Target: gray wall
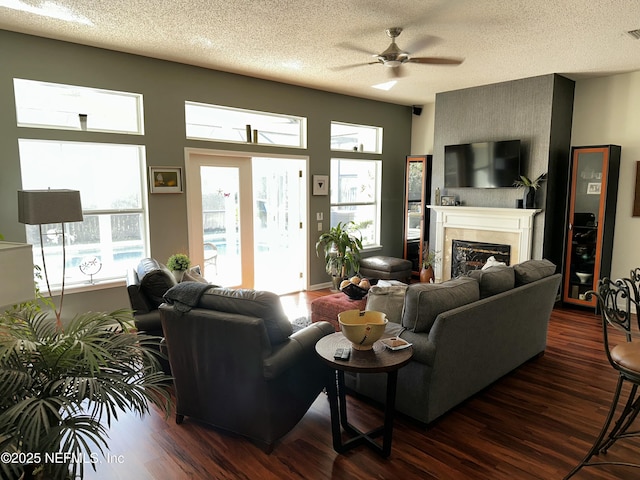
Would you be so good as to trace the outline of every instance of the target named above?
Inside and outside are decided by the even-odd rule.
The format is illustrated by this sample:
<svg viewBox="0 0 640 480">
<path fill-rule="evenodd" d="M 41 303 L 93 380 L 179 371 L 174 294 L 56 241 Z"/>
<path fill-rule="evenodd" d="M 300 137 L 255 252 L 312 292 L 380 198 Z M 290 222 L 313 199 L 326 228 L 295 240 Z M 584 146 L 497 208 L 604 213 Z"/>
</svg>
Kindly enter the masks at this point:
<svg viewBox="0 0 640 480">
<path fill-rule="evenodd" d="M 443 194 L 457 196 L 463 205 L 474 206 L 515 208 L 516 200 L 522 196 L 522 191 L 514 188 L 488 189 L 463 188 L 457 189 L 444 189 L 444 145 L 517 139 L 522 141 L 522 172 L 531 178 L 549 171 L 549 181 L 537 194 L 536 207 L 544 210 L 535 217 L 533 248 L 533 258 L 547 257 L 558 265 L 562 265 L 564 206 L 566 194 L 566 174 L 568 167 L 574 82 L 558 75 L 543 76 L 436 94 L 434 136 L 432 193 L 439 185 Z M 435 238 L 435 223 L 431 222 L 431 238 Z"/>
<path fill-rule="evenodd" d="M 325 92 L 170 62 L 0 30 L 0 158 L 3 166 L 0 178 L 0 231 L 7 240 L 24 241 L 24 226 L 18 223 L 16 191 L 21 187 L 17 138 L 52 138 L 66 140 L 144 144 L 149 165 L 184 165 L 184 147 L 252 151 L 264 151 L 264 147 L 185 140 L 184 105 L 185 100 L 303 116 L 308 118 L 308 148 L 304 150 L 273 147 L 273 153 L 310 155 L 308 178 L 316 174 L 330 174 L 330 120 L 379 126 L 384 128 L 383 154 L 367 156 L 383 160 L 382 203 L 382 254 L 402 256 L 403 191 L 405 156 L 410 152 L 412 108 Z M 26 128 L 17 128 L 12 83 L 14 77 L 140 93 L 144 95 L 145 136 L 138 136 Z M 154 195 L 149 197 L 149 209 L 152 255 L 163 261 L 172 253 L 186 250 L 188 245 L 186 195 Z M 128 306 L 121 286 L 117 291 L 69 295 L 65 300 L 65 309 L 80 311 L 90 305 L 93 310 Z M 312 285 L 328 281 L 322 260 L 313 255 L 317 234 L 314 228 L 309 228 L 308 244 L 312 257 L 308 281 Z M 309 195 L 309 218 L 313 227 L 316 212 L 324 212 L 324 219 L 329 219 L 329 198 Z M 361 158 L 360 154 L 345 153 L 339 156 Z"/>
</svg>

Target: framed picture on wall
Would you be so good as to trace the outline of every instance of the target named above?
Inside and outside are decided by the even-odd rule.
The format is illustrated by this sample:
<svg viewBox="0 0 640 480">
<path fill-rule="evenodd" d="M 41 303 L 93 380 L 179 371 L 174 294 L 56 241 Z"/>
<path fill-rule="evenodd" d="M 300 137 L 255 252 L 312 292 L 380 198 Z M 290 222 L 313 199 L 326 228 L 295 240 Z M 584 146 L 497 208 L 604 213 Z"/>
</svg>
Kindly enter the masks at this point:
<svg viewBox="0 0 640 480">
<path fill-rule="evenodd" d="M 183 184 L 182 167 L 152 167 L 149 168 L 150 193 L 154 194 L 167 193 L 183 193 Z"/>
<path fill-rule="evenodd" d="M 328 195 L 329 191 L 329 179 L 328 175 L 313 175 L 313 195 Z"/>
<path fill-rule="evenodd" d="M 444 206 L 455 206 L 455 202 L 456 202 L 455 198 L 457 198 L 454 196 L 441 196 L 441 205 Z"/>
<path fill-rule="evenodd" d="M 598 196 L 601 192 L 601 183 L 597 182 L 589 182 L 587 188 L 587 194 L 598 194 Z"/>
</svg>

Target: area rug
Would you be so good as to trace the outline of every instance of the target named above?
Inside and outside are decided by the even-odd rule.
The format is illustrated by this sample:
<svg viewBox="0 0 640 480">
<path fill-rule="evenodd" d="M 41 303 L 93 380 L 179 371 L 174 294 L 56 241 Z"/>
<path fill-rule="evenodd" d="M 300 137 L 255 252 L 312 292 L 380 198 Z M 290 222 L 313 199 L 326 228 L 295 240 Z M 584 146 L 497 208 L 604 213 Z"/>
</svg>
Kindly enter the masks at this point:
<svg viewBox="0 0 640 480">
<path fill-rule="evenodd" d="M 304 316 L 297 318 L 291 322 L 293 329 L 294 333 L 302 329 L 311 324 L 311 323 L 310 319 L 305 316 Z"/>
</svg>

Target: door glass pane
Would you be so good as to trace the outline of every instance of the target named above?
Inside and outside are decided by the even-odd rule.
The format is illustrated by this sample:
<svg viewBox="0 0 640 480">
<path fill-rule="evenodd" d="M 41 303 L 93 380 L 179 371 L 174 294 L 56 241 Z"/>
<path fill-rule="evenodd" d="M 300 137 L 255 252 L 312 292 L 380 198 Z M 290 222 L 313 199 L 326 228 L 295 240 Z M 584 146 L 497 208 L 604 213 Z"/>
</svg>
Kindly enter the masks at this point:
<svg viewBox="0 0 640 480">
<path fill-rule="evenodd" d="M 596 261 L 598 234 L 598 221 L 600 209 L 603 157 L 602 152 L 580 153 L 577 160 L 576 181 L 574 195 L 574 208 L 572 225 L 571 262 L 571 288 L 569 295 L 573 298 L 584 299 L 587 291 L 593 289 L 598 276 Z"/>
<path fill-rule="evenodd" d="M 287 159 L 254 158 L 252 166 L 254 209 L 255 288 L 259 290 L 267 290 L 280 294 L 298 291 L 303 288 L 301 273 L 304 269 L 305 254 L 304 249 L 304 237 L 301 225 L 304 204 L 301 192 L 300 164 L 305 162 Z"/>
<path fill-rule="evenodd" d="M 204 276 L 211 283 L 226 286 L 240 285 L 242 281 L 242 274 L 240 248 L 239 169 L 235 167 L 224 167 L 202 166 L 201 172 L 202 206 L 203 212 Z"/>
</svg>

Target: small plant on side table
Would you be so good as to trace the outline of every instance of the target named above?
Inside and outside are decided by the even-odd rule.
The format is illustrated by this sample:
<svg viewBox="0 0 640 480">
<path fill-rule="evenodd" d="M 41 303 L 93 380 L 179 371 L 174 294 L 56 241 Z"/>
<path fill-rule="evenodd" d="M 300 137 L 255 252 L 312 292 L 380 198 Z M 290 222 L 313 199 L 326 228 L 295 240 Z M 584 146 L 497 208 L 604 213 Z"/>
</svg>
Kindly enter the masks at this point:
<svg viewBox="0 0 640 480">
<path fill-rule="evenodd" d="M 173 272 L 174 276 L 179 283 L 181 281 L 185 271 L 189 269 L 191 262 L 188 256 L 182 253 L 178 253 L 171 256 L 168 260 L 167 264 L 167 268 Z"/>
</svg>

